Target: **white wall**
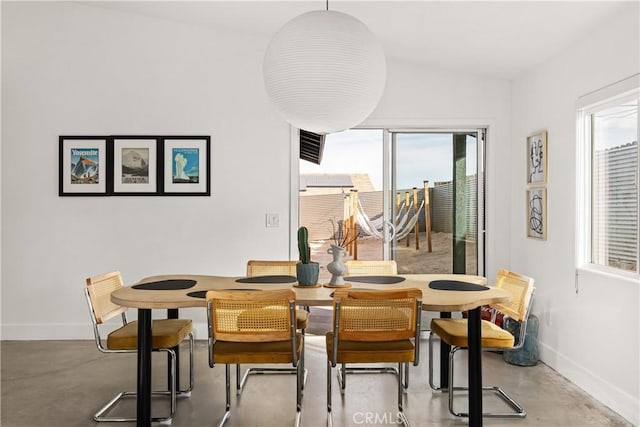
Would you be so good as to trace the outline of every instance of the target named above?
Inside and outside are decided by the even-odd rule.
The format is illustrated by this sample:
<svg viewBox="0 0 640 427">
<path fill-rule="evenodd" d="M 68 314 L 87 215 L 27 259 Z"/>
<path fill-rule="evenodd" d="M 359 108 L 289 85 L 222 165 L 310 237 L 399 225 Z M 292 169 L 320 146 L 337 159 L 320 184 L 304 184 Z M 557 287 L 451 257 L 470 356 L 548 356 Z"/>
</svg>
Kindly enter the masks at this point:
<svg viewBox="0 0 640 427">
<path fill-rule="evenodd" d="M 161 273 L 242 274 L 247 258 L 289 257 L 290 186 L 298 177 L 290 177 L 290 131 L 268 102 L 262 86 L 261 59 L 269 40 L 70 3 L 2 2 L 2 339 L 90 338 L 88 314 L 81 292 L 86 276 L 119 268 L 128 282 Z M 580 96 L 638 71 L 637 10 L 610 23 L 558 57 L 516 80 L 511 99 L 510 82 L 421 67 L 389 58 L 387 87 L 381 104 L 366 124 L 386 126 L 488 126 L 488 275 L 504 266 L 535 276 L 538 288 L 534 310 L 542 319 L 540 342 L 544 361 L 632 421 L 638 423 L 638 285 L 599 276 L 580 276 L 580 294 L 574 291 L 575 151 L 575 100 Z M 57 197 L 59 134 L 206 134 L 212 137 L 212 197 Z M 543 127 L 549 131 L 549 238 L 545 243 L 524 239 L 524 142 L 527 135 Z M 268 212 L 280 213 L 281 228 L 264 228 L 264 216 Z M 199 323 L 199 337 L 204 337 L 202 310 L 184 310 Z"/>
<path fill-rule="evenodd" d="M 87 276 L 119 268 L 128 283 L 149 275 L 168 273 L 243 275 L 247 258 L 285 258 L 289 256 L 290 152 L 290 128 L 279 117 L 266 98 L 262 83 L 261 62 L 268 40 L 76 4 L 52 2 L 40 3 L 6 3 L 2 3 L 2 203 L 2 339 L 87 338 L 91 336 L 86 305 L 81 293 Z M 212 135 L 212 197 L 57 197 L 58 136 L 67 134 L 199 134 Z M 422 68 L 389 59 L 387 92 L 370 122 L 379 125 L 490 125 L 495 137 L 489 150 L 501 165 L 508 159 L 510 82 Z M 491 169 L 490 190 L 497 203 L 508 205 L 508 169 Z M 504 265 L 508 260 L 508 228 L 495 227 L 491 265 Z M 198 336 L 205 337 L 203 310 L 185 310 L 198 324 Z M 279 212 L 281 228 L 264 228 L 266 212 Z M 491 213 L 491 225 L 508 222 L 508 209 Z"/>
<path fill-rule="evenodd" d="M 89 337 L 88 314 L 82 292 L 86 276 L 119 268 L 128 282 L 157 273 L 243 274 L 246 260 L 252 257 L 288 258 L 289 186 L 289 126 L 278 117 L 263 91 L 261 64 L 267 41 L 71 3 L 3 3 L 2 26 L 2 190 L 3 208 L 2 333 L 4 339 Z M 58 135 L 94 135 L 125 134 L 180 134 L 212 135 L 212 197 L 58 197 Z M 280 213 L 281 228 L 265 228 L 266 212 Z M 192 315 L 204 319 L 199 312 Z"/>
<path fill-rule="evenodd" d="M 638 16 L 638 2 L 632 2 L 624 14 L 613 16 L 610 21 L 556 57 L 515 80 L 513 86 L 513 132 L 511 201 L 514 207 L 511 218 L 511 267 L 535 278 L 537 288 L 533 310 L 540 318 L 540 346 L 542 360 L 550 366 L 637 425 L 640 421 L 639 392 L 639 284 L 636 280 L 626 280 L 582 270 L 576 280 L 576 157 L 576 101 L 581 96 L 635 74 L 640 71 Z M 541 129 L 548 130 L 548 240 L 543 242 L 525 239 L 525 143 L 527 135 Z"/>
</svg>

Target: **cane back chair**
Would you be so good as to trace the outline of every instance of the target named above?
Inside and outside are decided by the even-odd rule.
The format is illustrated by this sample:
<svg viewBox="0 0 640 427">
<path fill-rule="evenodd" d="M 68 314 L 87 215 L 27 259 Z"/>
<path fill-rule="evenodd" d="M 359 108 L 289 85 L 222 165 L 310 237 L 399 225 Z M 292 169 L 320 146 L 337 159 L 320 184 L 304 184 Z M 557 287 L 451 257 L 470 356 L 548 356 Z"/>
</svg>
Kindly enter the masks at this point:
<svg viewBox="0 0 640 427">
<path fill-rule="evenodd" d="M 497 275 L 494 287 L 503 289 L 509 292 L 511 296 L 511 303 L 498 303 L 489 305 L 493 311 L 491 320 L 481 320 L 481 345 L 483 350 L 494 351 L 514 351 L 520 349 L 524 344 L 526 333 L 526 326 L 531 306 L 534 290 L 534 279 L 502 268 Z M 454 409 L 454 391 L 469 390 L 464 386 L 454 386 L 454 358 L 456 351 L 468 349 L 468 334 L 467 319 L 434 318 L 431 323 L 431 332 L 429 336 L 429 386 L 434 390 L 448 391 L 449 412 L 453 415 L 459 417 L 468 417 L 468 412 L 459 412 Z M 449 367 L 448 389 L 443 389 L 433 383 L 433 347 L 434 335 L 439 336 L 441 340 L 451 346 L 448 359 Z M 512 412 L 484 412 L 483 417 L 522 418 L 526 416 L 526 412 L 522 406 L 510 396 L 500 386 L 483 386 L 483 390 L 493 391 L 512 408 Z M 520 326 L 520 332 L 517 339 L 510 332 L 499 327 L 495 322 L 498 314 L 502 314 L 518 322 Z"/>
<path fill-rule="evenodd" d="M 299 261 L 283 260 L 249 260 L 247 263 L 247 277 L 278 275 L 296 276 L 296 265 Z M 241 375 L 241 367 L 239 363 L 236 367 L 236 393 L 240 395 L 249 376 L 255 374 L 297 374 L 297 368 L 279 367 L 252 367 L 245 370 L 244 375 Z M 296 328 L 301 331 L 303 341 L 305 337 L 305 330 L 308 324 L 309 312 L 306 310 L 298 308 L 296 311 Z M 304 352 L 300 360 L 301 368 L 304 374 L 303 389 L 307 379 L 308 373 L 304 366 Z"/>
<path fill-rule="evenodd" d="M 127 323 L 126 314 L 127 307 L 119 306 L 111 302 L 110 297 L 112 292 L 123 287 L 122 275 L 117 271 L 87 278 L 85 292 L 92 322 L 96 345 L 99 351 L 105 353 L 136 353 L 137 349 L 138 328 L 137 321 Z M 152 395 L 170 395 L 170 414 L 166 417 L 157 417 L 152 420 L 167 423 L 171 423 L 176 407 L 176 397 L 188 397 L 193 387 L 193 334 L 192 321 L 188 319 L 163 319 L 152 321 L 152 351 L 167 353 L 169 366 L 168 373 L 169 390 L 153 391 Z M 176 390 L 180 387 L 176 383 L 176 354 L 175 350 L 187 337 L 189 341 L 189 363 L 190 367 L 189 378 L 189 387 L 184 390 Z M 124 391 L 119 393 L 94 414 L 93 419 L 98 422 L 131 422 L 137 419 L 128 417 L 110 417 L 106 415 L 123 399 L 129 397 L 136 397 L 136 392 Z M 119 315 L 122 319 L 122 325 L 109 333 L 105 343 L 100 334 L 100 325 Z"/>
<path fill-rule="evenodd" d="M 303 349 L 303 340 L 296 327 L 295 308 L 295 293 L 289 289 L 258 291 L 208 291 L 206 295 L 209 338 L 209 365 L 213 368 L 217 362 L 225 364 L 226 405 L 224 415 L 217 426 L 222 427 L 231 415 L 230 390 L 230 364 L 291 364 L 296 370 L 296 410 L 295 425 L 299 426 L 301 414 L 303 372 L 299 362 Z"/>
<path fill-rule="evenodd" d="M 332 331 L 326 333 L 327 371 L 327 424 L 332 427 L 332 395 L 331 386 L 332 378 L 331 371 L 337 364 L 356 363 L 397 363 L 398 399 L 398 417 L 404 426 L 410 425 L 403 411 L 403 395 L 402 372 L 408 370 L 408 364 L 419 365 L 419 342 L 422 299 L 422 292 L 418 289 L 372 290 L 339 289 L 334 292 L 333 301 Z M 340 392 L 344 397 L 346 384 L 343 375 L 340 385 Z"/>
</svg>

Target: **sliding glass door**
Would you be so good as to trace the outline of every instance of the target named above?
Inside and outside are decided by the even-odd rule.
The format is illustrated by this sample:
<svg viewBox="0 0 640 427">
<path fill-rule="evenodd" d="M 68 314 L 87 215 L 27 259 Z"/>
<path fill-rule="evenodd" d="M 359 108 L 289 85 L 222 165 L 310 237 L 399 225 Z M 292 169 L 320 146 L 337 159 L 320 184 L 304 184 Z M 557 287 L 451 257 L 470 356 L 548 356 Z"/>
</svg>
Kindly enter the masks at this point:
<svg viewBox="0 0 640 427">
<path fill-rule="evenodd" d="M 392 190 L 393 200 L 391 204 L 391 210 L 395 225 L 395 234 L 390 250 L 401 273 L 456 273 L 483 274 L 484 200 L 483 160 L 484 144 L 482 130 L 457 131 L 411 132 L 391 131 Z"/>
<path fill-rule="evenodd" d="M 313 259 L 321 263 L 321 277 L 326 274 L 325 266 L 331 260 L 326 250 L 339 231 L 350 234 L 349 259 L 396 259 L 400 273 L 457 273 L 484 274 L 484 179 L 484 133 L 482 129 L 441 131 L 407 131 L 384 129 L 355 129 L 326 136 L 320 164 L 316 165 L 304 160 L 300 160 L 299 224 L 308 226 Z"/>
</svg>

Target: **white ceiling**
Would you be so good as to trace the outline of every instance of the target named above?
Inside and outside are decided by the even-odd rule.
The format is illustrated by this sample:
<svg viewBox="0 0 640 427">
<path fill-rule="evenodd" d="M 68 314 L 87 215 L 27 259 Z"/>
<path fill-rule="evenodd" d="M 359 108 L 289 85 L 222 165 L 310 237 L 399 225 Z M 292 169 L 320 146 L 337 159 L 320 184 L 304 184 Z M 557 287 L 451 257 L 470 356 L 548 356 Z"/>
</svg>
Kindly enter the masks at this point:
<svg viewBox="0 0 640 427">
<path fill-rule="evenodd" d="M 637 0 L 625 1 L 424 1 L 354 1 L 330 0 L 329 9 L 348 13 L 364 22 L 380 40 L 387 55 L 445 69 L 502 78 L 512 78 L 552 57 L 566 47 L 592 31 L 596 31 L 599 23 L 605 21 L 625 8 L 631 13 L 638 13 Z M 213 1 L 140 1 L 90 2 L 91 5 L 200 25 L 224 28 L 259 35 L 272 35 L 288 20 L 304 12 L 326 8 L 325 1 L 290 0 L 286 1 Z"/>
</svg>

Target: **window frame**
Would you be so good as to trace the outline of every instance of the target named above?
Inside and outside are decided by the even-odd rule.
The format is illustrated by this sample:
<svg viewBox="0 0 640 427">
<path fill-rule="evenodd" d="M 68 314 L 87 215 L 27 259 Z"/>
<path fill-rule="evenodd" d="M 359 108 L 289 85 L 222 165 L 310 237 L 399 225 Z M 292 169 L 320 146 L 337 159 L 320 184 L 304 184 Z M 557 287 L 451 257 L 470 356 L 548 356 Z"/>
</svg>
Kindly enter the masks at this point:
<svg viewBox="0 0 640 427">
<path fill-rule="evenodd" d="M 600 272 L 605 274 L 636 281 L 640 280 L 640 208 L 637 215 L 638 233 L 636 237 L 636 271 L 627 271 L 619 268 L 592 263 L 592 185 L 593 181 L 592 168 L 593 151 L 592 130 L 592 115 L 611 107 L 633 99 L 640 100 L 640 73 L 586 95 L 580 98 L 577 103 L 577 151 L 578 155 L 577 176 L 577 216 L 576 220 L 577 230 L 577 268 Z M 640 115 L 639 113 L 636 140 L 640 142 Z M 640 173 L 636 173 L 636 186 L 640 189 Z M 639 148 L 637 161 L 640 169 L 640 150 Z"/>
</svg>

